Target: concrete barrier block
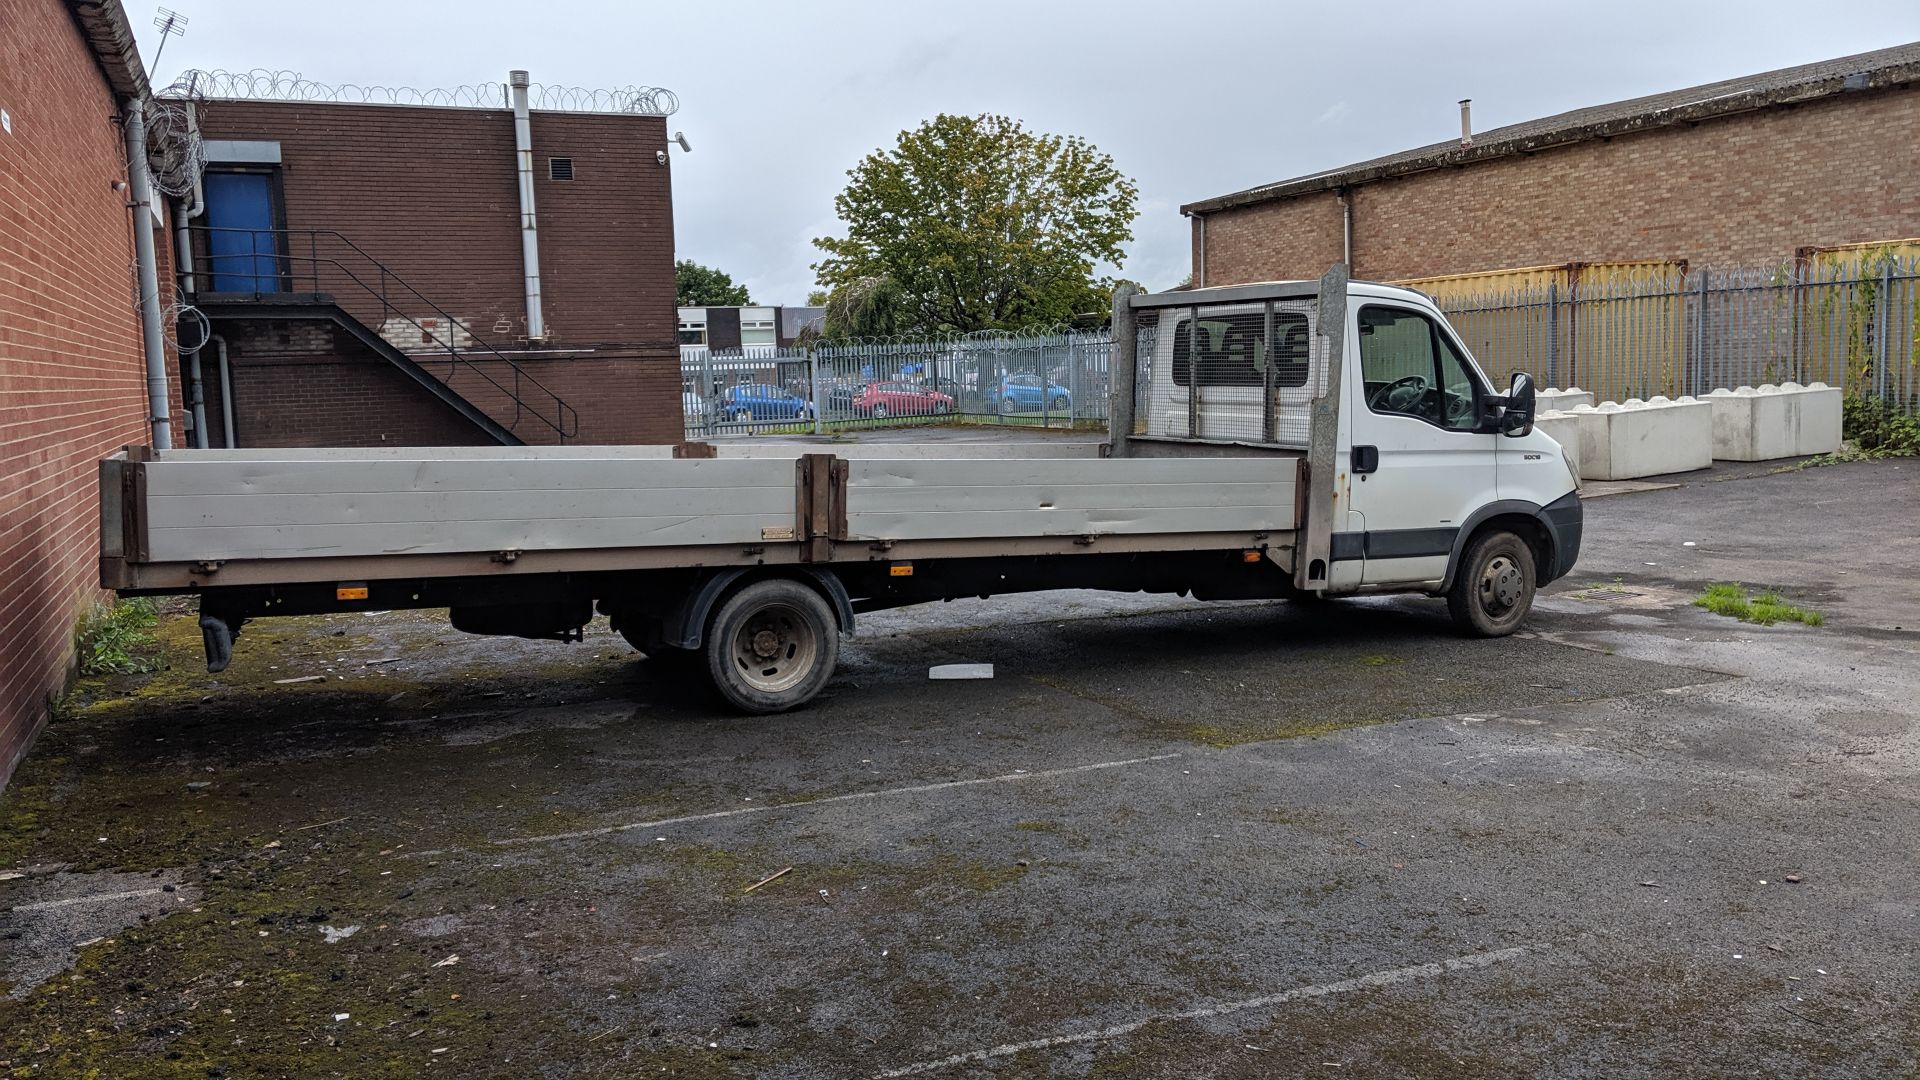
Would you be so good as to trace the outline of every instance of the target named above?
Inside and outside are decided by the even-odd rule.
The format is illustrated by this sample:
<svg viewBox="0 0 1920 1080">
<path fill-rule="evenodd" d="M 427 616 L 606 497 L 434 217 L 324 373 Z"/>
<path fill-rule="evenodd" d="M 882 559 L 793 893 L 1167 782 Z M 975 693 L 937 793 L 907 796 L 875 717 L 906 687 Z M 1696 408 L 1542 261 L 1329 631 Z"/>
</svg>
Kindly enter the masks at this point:
<svg viewBox="0 0 1920 1080">
<path fill-rule="evenodd" d="M 1576 476 L 1583 476 L 1580 459 L 1581 451 L 1579 416 L 1571 411 L 1549 410 L 1536 413 L 1535 426 L 1546 434 L 1562 447 L 1570 461 Z"/>
<path fill-rule="evenodd" d="M 1537 411 L 1553 410 L 1568 411 L 1579 405 L 1596 405 L 1594 393 L 1575 387 L 1563 389 L 1549 388 L 1536 390 Z"/>
<path fill-rule="evenodd" d="M 1721 388 L 1706 396 L 1713 409 L 1714 456 L 1720 460 L 1757 461 L 1833 452 L 1841 445 L 1841 392 L 1820 382 L 1807 387 L 1791 382 L 1781 385 L 1743 386 L 1730 390 Z"/>
<path fill-rule="evenodd" d="M 1705 396 L 1713 409 L 1713 451 L 1715 459 L 1735 461 L 1757 461 L 1791 456 L 1791 433 L 1785 419 L 1786 400 L 1771 384 L 1761 389 L 1743 385 L 1733 389 L 1719 388 Z"/>
<path fill-rule="evenodd" d="M 1650 400 L 1631 399 L 1623 403 L 1606 402 L 1594 407 L 1577 406 L 1574 410 L 1579 428 L 1582 479 L 1617 480 L 1679 472 L 1709 467 L 1713 459 L 1712 407 L 1708 402 L 1691 398 L 1673 400 L 1658 396 Z"/>
<path fill-rule="evenodd" d="M 1798 455 L 1828 454 L 1838 451 L 1842 443 L 1843 409 L 1841 389 L 1817 381 L 1804 387 L 1791 382 L 1783 385 L 1782 391 L 1799 400 L 1793 419 L 1795 429 L 1794 452 Z"/>
</svg>

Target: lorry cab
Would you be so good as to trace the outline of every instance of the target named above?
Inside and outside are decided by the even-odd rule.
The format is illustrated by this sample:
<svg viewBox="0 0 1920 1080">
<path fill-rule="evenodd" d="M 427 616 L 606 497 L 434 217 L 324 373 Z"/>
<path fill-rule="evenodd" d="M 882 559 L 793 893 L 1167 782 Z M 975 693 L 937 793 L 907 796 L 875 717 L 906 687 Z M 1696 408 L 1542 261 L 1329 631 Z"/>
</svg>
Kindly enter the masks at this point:
<svg viewBox="0 0 1920 1080">
<path fill-rule="evenodd" d="M 1501 389 L 1482 371 L 1432 299 L 1412 289 L 1343 279 L 1338 303 L 1328 304 L 1324 282 L 1272 282 L 1141 297 L 1137 441 L 1169 454 L 1180 442 L 1304 454 L 1320 445 L 1334 450 L 1324 506 L 1328 516 L 1328 560 L 1318 594 L 1414 590 L 1448 594 L 1478 538 L 1492 527 L 1515 535 L 1524 549 L 1477 560 L 1490 605 L 1525 614 L 1514 582 L 1524 574 L 1536 588 L 1568 572 L 1577 556 L 1581 523 L 1577 476 L 1557 443 L 1532 425 L 1533 389 L 1525 374 Z M 1324 399 L 1328 438 L 1315 443 L 1315 403 Z"/>
</svg>

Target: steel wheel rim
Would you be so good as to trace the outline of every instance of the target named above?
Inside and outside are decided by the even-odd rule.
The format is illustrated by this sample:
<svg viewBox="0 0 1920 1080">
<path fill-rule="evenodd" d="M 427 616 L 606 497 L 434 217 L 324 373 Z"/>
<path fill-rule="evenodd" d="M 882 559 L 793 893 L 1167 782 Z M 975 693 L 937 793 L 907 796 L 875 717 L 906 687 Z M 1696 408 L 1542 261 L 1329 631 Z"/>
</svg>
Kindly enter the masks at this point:
<svg viewBox="0 0 1920 1080">
<path fill-rule="evenodd" d="M 733 638 L 730 656 L 735 671 L 746 684 L 759 692 L 773 694 L 787 691 L 805 680 L 815 664 L 819 649 L 819 641 L 810 622 L 799 608 L 785 604 L 773 604 L 756 610 L 742 621 Z"/>
<path fill-rule="evenodd" d="M 1496 555 L 1487 562 L 1478 582 L 1478 594 L 1483 610 L 1495 615 L 1505 614 L 1516 606 L 1524 591 L 1523 575 L 1517 561 L 1506 555 Z"/>
</svg>

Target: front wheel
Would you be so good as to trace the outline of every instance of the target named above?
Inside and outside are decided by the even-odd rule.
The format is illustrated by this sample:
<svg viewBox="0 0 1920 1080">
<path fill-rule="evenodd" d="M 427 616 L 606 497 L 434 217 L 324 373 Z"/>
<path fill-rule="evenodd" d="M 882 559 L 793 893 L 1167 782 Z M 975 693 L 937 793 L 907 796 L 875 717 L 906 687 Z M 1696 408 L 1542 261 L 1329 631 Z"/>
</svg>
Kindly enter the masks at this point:
<svg viewBox="0 0 1920 1080">
<path fill-rule="evenodd" d="M 1537 586 L 1534 554 L 1528 542 L 1510 531 L 1491 531 L 1475 538 L 1464 553 L 1447 596 L 1449 611 L 1457 627 L 1471 636 L 1496 637 L 1510 635 L 1522 624 L 1531 607 Z"/>
<path fill-rule="evenodd" d="M 1003 397 L 999 400 L 998 407 L 999 412 L 1003 414 L 1011 414 L 1015 411 L 1016 405 L 1010 397 Z"/>
<path fill-rule="evenodd" d="M 738 409 L 734 414 L 733 419 L 737 422 L 742 424 L 751 423 L 753 419 L 753 415 L 750 409 Z"/>
<path fill-rule="evenodd" d="M 718 691 L 732 704 L 748 713 L 767 714 L 793 709 L 809 701 L 826 685 L 837 663 L 838 625 L 833 611 L 819 593 L 796 581 L 775 579 L 751 583 L 727 600 L 715 615 L 705 642 L 708 670 Z"/>
<path fill-rule="evenodd" d="M 1062 413 L 1070 412 L 1071 404 L 1068 398 L 1062 397 L 1054 397 L 1051 402 L 1051 408 L 1053 412 Z"/>
<path fill-rule="evenodd" d="M 885 419 L 889 414 L 887 407 L 882 403 L 878 403 L 871 409 L 871 416 L 876 419 Z"/>
</svg>

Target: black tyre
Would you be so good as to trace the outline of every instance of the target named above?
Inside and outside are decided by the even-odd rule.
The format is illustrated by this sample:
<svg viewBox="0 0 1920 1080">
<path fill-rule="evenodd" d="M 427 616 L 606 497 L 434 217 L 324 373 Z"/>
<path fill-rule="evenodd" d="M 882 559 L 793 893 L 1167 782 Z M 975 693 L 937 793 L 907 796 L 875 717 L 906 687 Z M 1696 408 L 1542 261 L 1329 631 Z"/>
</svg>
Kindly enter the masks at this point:
<svg viewBox="0 0 1920 1080">
<path fill-rule="evenodd" d="M 873 407 L 871 413 L 872 417 L 876 419 L 884 419 L 888 417 L 889 411 L 884 403 L 876 403 Z"/>
<path fill-rule="evenodd" d="M 1495 530 L 1476 536 L 1463 554 L 1447 596 L 1449 611 L 1456 625 L 1467 634 L 1484 637 L 1503 637 L 1516 631 L 1529 613 L 1536 591 L 1536 570 L 1534 554 L 1528 542 L 1511 532 Z"/>
<path fill-rule="evenodd" d="M 1012 414 L 1016 409 L 1016 403 L 1009 397 L 1002 397 L 999 401 L 998 406 L 999 412 L 1003 414 Z"/>
<path fill-rule="evenodd" d="M 730 597 L 713 616 L 705 641 L 706 665 L 716 687 L 729 702 L 748 713 L 767 714 L 793 709 L 812 699 L 829 680 L 837 663 L 838 627 L 834 612 L 816 591 L 798 582 L 778 579 L 752 583 Z"/>
<path fill-rule="evenodd" d="M 1065 397 L 1054 397 L 1051 402 L 1051 411 L 1058 413 L 1066 413 L 1070 411 L 1071 407 L 1071 403 L 1069 399 Z"/>
</svg>

